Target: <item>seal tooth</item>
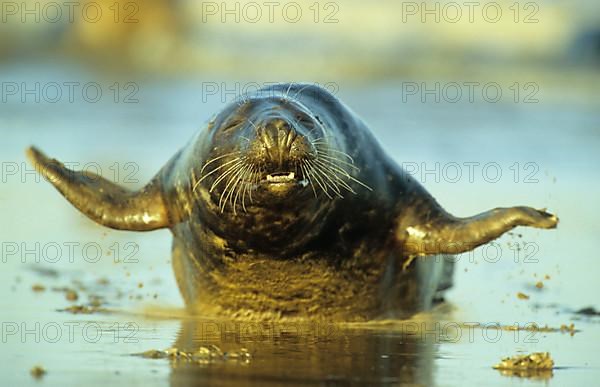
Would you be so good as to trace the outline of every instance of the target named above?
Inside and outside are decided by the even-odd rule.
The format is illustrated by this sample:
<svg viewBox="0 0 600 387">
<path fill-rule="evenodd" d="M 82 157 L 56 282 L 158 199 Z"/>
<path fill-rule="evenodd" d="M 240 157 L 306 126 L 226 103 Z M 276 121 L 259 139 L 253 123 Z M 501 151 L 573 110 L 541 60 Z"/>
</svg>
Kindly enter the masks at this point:
<svg viewBox="0 0 600 387">
<path fill-rule="evenodd" d="M 295 173 L 294 172 L 290 172 L 285 175 L 277 174 L 276 175 L 268 174 L 266 177 L 267 182 L 277 182 L 275 183 L 292 181 L 295 177 Z"/>
</svg>

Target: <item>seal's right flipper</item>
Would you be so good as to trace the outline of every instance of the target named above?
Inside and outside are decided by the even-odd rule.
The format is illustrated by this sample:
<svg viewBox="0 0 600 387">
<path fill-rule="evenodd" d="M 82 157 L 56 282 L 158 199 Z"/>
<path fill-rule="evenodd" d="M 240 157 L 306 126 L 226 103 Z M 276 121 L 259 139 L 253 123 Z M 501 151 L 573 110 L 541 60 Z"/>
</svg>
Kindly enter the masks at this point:
<svg viewBox="0 0 600 387">
<path fill-rule="evenodd" d="M 138 231 L 146 231 L 169 227 L 168 215 L 158 184 L 154 180 L 138 191 L 130 191 L 93 173 L 71 171 L 58 161 L 54 159 L 50 159 L 33 146 L 26 150 L 27 156 L 38 172 L 54 185 L 57 190 L 79 210 L 94 221 L 105 226 L 116 229 Z"/>
<path fill-rule="evenodd" d="M 526 226 L 545 229 L 557 228 L 558 220 L 556 216 L 543 210 L 539 210 L 529 207 L 520 206 L 508 208 L 498 208 L 467 218 L 457 218 L 443 211 L 435 211 L 438 215 L 428 221 L 421 224 L 413 224 L 399 231 L 398 237 L 402 240 L 405 254 L 412 256 L 416 256 L 440 254 L 456 254 L 472 250 L 499 237 L 506 232 L 518 226 Z"/>
</svg>

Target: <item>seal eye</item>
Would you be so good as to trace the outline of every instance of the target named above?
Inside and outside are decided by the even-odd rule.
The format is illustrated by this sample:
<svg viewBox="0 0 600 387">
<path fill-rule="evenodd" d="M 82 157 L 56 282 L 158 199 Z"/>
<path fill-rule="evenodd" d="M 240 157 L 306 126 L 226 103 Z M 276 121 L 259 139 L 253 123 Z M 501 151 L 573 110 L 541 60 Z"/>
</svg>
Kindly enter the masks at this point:
<svg viewBox="0 0 600 387">
<path fill-rule="evenodd" d="M 309 130 L 314 128 L 314 122 L 308 117 L 307 116 L 298 114 L 297 116 L 296 114 L 296 122 L 300 124 Z"/>
<path fill-rule="evenodd" d="M 225 123 L 224 126 L 221 127 L 221 131 L 226 134 L 227 133 L 239 127 L 244 121 L 239 119 L 235 119 Z"/>
</svg>

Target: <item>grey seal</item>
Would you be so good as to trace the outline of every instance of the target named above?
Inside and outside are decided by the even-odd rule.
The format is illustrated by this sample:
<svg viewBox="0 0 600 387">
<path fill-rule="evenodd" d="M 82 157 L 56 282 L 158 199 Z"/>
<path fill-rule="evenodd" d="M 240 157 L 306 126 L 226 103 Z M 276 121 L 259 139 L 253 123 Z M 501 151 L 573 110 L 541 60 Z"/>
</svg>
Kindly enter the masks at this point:
<svg viewBox="0 0 600 387">
<path fill-rule="evenodd" d="M 94 221 L 114 229 L 144 231 L 169 228 L 173 235 L 172 263 L 179 288 L 188 308 L 203 315 L 251 318 L 313 318 L 349 321 L 361 321 L 382 318 L 403 318 L 431 307 L 452 284 L 452 255 L 471 250 L 496 238 L 519 225 L 549 229 L 557 226 L 558 218 L 548 212 L 524 206 L 494 209 L 471 217 L 456 217 L 444 210 L 422 185 L 402 170 L 382 149 L 364 122 L 335 96 L 318 86 L 307 84 L 276 84 L 260 90 L 228 105 L 162 168 L 150 182 L 138 191 L 127 190 L 101 177 L 72 171 L 32 147 L 26 152 L 40 172 L 76 207 Z"/>
</svg>

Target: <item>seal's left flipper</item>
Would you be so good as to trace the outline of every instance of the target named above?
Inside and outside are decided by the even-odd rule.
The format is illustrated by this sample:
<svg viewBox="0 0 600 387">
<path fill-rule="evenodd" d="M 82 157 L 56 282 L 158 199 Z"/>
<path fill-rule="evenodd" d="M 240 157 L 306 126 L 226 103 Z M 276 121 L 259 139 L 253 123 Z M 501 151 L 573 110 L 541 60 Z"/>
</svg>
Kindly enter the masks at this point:
<svg viewBox="0 0 600 387">
<path fill-rule="evenodd" d="M 420 222 L 413 219 L 413 223 L 409 225 L 403 225 L 397 229 L 397 236 L 403 247 L 403 253 L 408 256 L 419 256 L 439 254 L 456 254 L 472 250 L 499 237 L 506 232 L 518 226 L 527 226 L 546 229 L 556 228 L 558 221 L 558 217 L 543 210 L 537 210 L 530 207 L 521 206 L 508 208 L 497 208 L 472 217 L 464 218 L 457 218 L 438 208 L 427 213 L 435 215 Z"/>
<path fill-rule="evenodd" d="M 83 213 L 91 219 L 105 226 L 121 230 L 146 231 L 169 227 L 169 221 L 167 212 L 158 183 L 154 180 L 138 191 L 130 191 L 93 173 L 71 171 L 58 161 L 54 159 L 50 159 L 34 147 L 30 147 L 26 152 L 28 158 L 38 171 L 61 192 L 61 194 Z"/>
</svg>

